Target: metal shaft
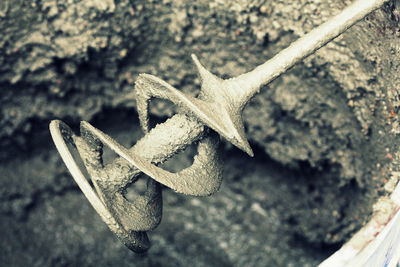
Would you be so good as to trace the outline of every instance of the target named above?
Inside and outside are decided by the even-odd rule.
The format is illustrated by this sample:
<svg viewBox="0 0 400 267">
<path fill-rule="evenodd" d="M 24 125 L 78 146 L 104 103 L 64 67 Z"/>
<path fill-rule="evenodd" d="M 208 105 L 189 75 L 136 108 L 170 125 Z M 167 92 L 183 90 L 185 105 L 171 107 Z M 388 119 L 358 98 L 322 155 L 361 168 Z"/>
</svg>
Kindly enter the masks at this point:
<svg viewBox="0 0 400 267">
<path fill-rule="evenodd" d="M 240 92 L 239 98 L 246 102 L 254 96 L 259 91 L 261 86 L 266 85 L 295 65 L 331 41 L 373 11 L 381 7 L 385 3 L 389 0 L 356 0 L 337 15 L 331 18 L 324 23 L 294 42 L 288 47 L 280 52 L 271 59 L 247 73 L 241 75 L 237 77 L 238 81 L 247 87 L 252 89 L 248 91 Z M 247 86 L 251 84 L 254 86 Z"/>
</svg>

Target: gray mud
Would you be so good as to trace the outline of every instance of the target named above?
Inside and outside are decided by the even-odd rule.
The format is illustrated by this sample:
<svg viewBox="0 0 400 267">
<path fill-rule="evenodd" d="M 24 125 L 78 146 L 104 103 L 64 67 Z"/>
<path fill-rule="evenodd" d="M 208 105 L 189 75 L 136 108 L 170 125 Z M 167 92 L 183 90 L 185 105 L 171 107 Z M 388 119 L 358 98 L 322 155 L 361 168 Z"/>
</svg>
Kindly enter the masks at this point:
<svg viewBox="0 0 400 267">
<path fill-rule="evenodd" d="M 72 265 L 188 265 L 193 262 L 198 266 L 313 266 L 334 251 L 368 220 L 375 200 L 384 193 L 382 185 L 397 168 L 400 126 L 398 120 L 400 77 L 400 32 L 398 11 L 395 0 L 370 15 L 333 42 L 262 90 L 245 109 L 245 120 L 248 137 L 256 153 L 253 159 L 224 143 L 225 179 L 220 192 L 208 198 L 188 198 L 164 189 L 165 206 L 162 224 L 151 235 L 153 246 L 146 255 L 134 255 L 114 238 L 75 185 L 54 148 L 47 128 L 50 120 L 58 118 L 76 126 L 80 120 L 87 120 L 129 147 L 140 135 L 132 90 L 138 74 L 144 72 L 156 75 L 188 94 L 197 95 L 199 82 L 189 55 L 194 52 L 208 69 L 224 78 L 234 76 L 249 70 L 271 57 L 294 40 L 339 11 L 352 1 L 316 0 L 286 1 L 216 1 L 148 1 L 108 0 L 64 1 L 42 0 L 30 1 L 0 1 L 0 179 L 1 245 L 0 262 L 17 266 L 31 264 L 35 266 Z M 152 106 L 152 113 L 160 118 L 172 115 L 174 108 L 159 102 Z M 176 167 L 187 163 L 190 159 L 183 157 L 170 164 Z"/>
</svg>

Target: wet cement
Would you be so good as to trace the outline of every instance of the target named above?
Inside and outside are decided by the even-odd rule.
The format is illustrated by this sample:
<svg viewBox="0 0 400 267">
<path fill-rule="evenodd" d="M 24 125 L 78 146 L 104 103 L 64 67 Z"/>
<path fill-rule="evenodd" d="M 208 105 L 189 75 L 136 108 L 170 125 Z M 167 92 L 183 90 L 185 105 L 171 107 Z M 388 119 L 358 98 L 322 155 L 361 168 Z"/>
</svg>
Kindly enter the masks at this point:
<svg viewBox="0 0 400 267">
<path fill-rule="evenodd" d="M 223 77 L 231 77 L 249 70 L 275 54 L 295 39 L 336 13 L 351 1 L 240 1 L 110 1 L 77 1 L 61 2 L 44 0 L 11 2 L 7 0 L 0 3 L 0 149 L 2 249 L 5 262 L 44 265 L 76 263 L 111 263 L 132 264 L 136 261 L 156 265 L 161 261 L 185 265 L 201 250 L 203 256 L 195 258 L 199 265 L 203 263 L 250 265 L 256 262 L 262 266 L 295 263 L 314 264 L 347 239 L 369 218 L 373 202 L 384 193 L 382 185 L 398 167 L 399 101 L 399 38 L 398 1 L 393 1 L 358 24 L 341 37 L 265 88 L 245 109 L 245 121 L 249 140 L 256 149 L 256 158 L 251 160 L 225 143 L 226 177 L 221 193 L 209 198 L 192 199 L 180 197 L 167 190 L 164 221 L 153 236 L 154 247 L 147 256 L 140 257 L 130 254 L 111 235 L 77 189 L 55 151 L 47 131 L 49 121 L 57 118 L 75 126 L 81 120 L 89 120 L 106 133 L 125 136 L 126 145 L 133 143 L 136 113 L 132 90 L 137 73 L 144 72 L 157 75 L 188 94 L 196 95 L 198 82 L 189 54 L 195 52 L 208 69 Z M 175 110 L 161 102 L 152 106 L 152 113 L 158 116 L 170 115 Z M 115 131 L 115 120 L 121 127 Z"/>
<path fill-rule="evenodd" d="M 136 255 L 123 246 L 113 235 L 84 197 L 73 181 L 54 148 L 47 149 L 48 134 L 43 132 L 39 142 L 43 147 L 36 150 L 36 157 L 25 159 L 18 157 L 0 166 L 2 192 L 1 196 L 1 248 L 0 261 L 7 266 L 69 266 L 73 265 L 90 266 L 189 266 L 313 266 L 333 252 L 338 246 L 316 245 L 305 241 L 297 232 L 293 210 L 303 210 L 309 199 L 309 195 L 314 189 L 299 182 L 297 187 L 292 185 L 300 180 L 308 180 L 304 173 L 287 168 L 260 153 L 254 158 L 247 157 L 243 152 L 236 150 L 224 151 L 225 168 L 223 184 L 219 192 L 210 197 L 190 197 L 178 194 L 168 189 L 163 190 L 164 206 L 162 224 L 149 234 L 153 245 L 145 255 Z M 110 112 L 114 116 L 118 111 L 122 117 L 117 121 L 110 116 L 93 123 L 103 128 L 123 144 L 127 146 L 131 144 L 141 135 L 136 121 L 131 119 L 134 113 L 122 110 Z M 177 170 L 189 164 L 194 151 L 189 151 L 167 162 L 166 168 Z M 105 154 L 106 162 L 115 156 L 107 150 Z M 312 215 L 312 207 L 307 207 Z M 28 167 L 34 168 L 27 172 Z"/>
</svg>

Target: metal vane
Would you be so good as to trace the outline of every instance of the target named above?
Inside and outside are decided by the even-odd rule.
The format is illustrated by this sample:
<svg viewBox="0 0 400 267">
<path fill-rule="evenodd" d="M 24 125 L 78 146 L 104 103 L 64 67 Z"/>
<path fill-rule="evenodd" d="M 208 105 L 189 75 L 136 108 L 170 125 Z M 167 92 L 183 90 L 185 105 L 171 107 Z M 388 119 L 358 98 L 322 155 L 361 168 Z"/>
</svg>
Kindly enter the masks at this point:
<svg viewBox="0 0 400 267">
<path fill-rule="evenodd" d="M 63 160 L 80 188 L 106 224 L 127 247 L 136 252 L 143 252 L 149 248 L 150 243 L 146 232 L 155 228 L 161 222 L 162 208 L 162 194 L 160 183 L 179 193 L 196 196 L 207 196 L 217 192 L 222 181 L 222 165 L 219 158 L 217 133 L 231 143 L 251 156 L 253 152 L 245 135 L 242 117 L 242 111 L 246 104 L 262 87 L 323 46 L 388 0 L 357 0 L 339 14 L 301 38 L 270 60 L 250 72 L 231 79 L 224 80 L 209 72 L 199 61 L 196 56 L 192 55 L 201 80 L 201 91 L 198 98 L 188 96 L 157 77 L 147 74 L 140 74 L 135 85 L 137 108 L 141 125 L 146 135 L 130 149 L 123 147 L 110 137 L 87 122 L 81 122 L 80 136 L 75 135 L 67 125 L 57 120 L 50 122 L 50 130 L 55 144 Z M 160 98 L 168 100 L 180 107 L 182 111 L 163 123 L 149 130 L 149 116 L 148 103 L 153 98 Z M 157 166 L 194 142 L 198 142 L 198 152 L 191 166 L 176 173 L 171 173 Z M 124 193 L 128 186 L 134 186 L 141 172 L 149 176 L 145 194 L 130 202 L 125 198 Z M 103 145 L 108 146 L 120 157 L 105 165 L 102 159 Z M 87 175 L 78 165 L 71 150 L 75 150 L 83 162 Z"/>
</svg>

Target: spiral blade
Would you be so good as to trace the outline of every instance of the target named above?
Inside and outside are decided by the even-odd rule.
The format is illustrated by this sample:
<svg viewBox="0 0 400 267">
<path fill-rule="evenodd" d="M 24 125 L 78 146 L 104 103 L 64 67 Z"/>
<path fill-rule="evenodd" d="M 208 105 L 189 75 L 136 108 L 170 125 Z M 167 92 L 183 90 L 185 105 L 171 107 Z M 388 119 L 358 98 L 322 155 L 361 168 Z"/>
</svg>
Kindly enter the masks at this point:
<svg viewBox="0 0 400 267">
<path fill-rule="evenodd" d="M 138 155 L 134 155 L 131 153 L 124 147 L 107 135 L 86 122 L 82 122 L 85 128 L 91 132 L 120 156 L 126 160 L 131 164 L 158 182 L 180 193 L 196 196 L 207 196 L 216 192 L 219 188 L 222 181 L 222 176 L 221 165 L 216 148 L 217 144 L 217 140 L 216 136 L 212 136 L 205 138 L 199 142 L 198 150 L 198 154 L 195 158 L 193 163 L 191 166 L 176 173 L 172 173 L 154 165 L 144 159 Z"/>
</svg>

